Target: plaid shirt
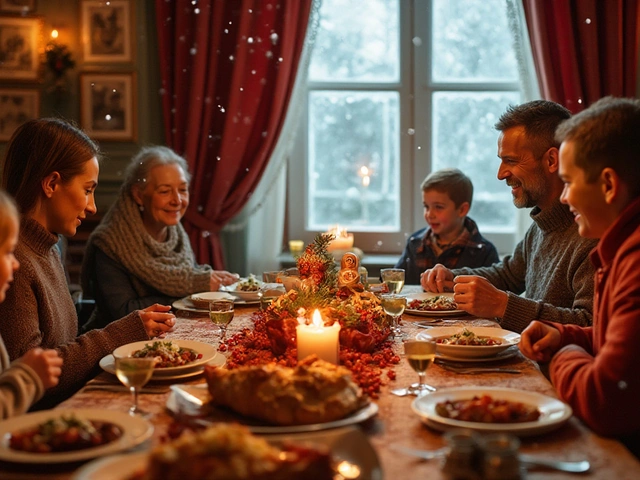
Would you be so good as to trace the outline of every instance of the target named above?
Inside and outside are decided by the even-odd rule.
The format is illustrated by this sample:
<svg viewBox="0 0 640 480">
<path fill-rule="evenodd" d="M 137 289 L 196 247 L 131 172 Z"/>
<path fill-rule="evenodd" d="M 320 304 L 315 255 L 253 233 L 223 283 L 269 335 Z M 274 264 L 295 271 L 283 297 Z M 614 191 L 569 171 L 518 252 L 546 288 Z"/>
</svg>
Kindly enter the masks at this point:
<svg viewBox="0 0 640 480">
<path fill-rule="evenodd" d="M 395 267 L 405 269 L 405 284 L 410 285 L 420 285 L 420 274 L 439 263 L 450 269 L 465 267 L 473 268 L 491 265 L 499 261 L 497 250 L 493 244 L 480 235 L 477 225 L 471 218 L 466 217 L 464 225 L 465 229 L 461 235 L 453 242 L 445 247 L 440 254 L 436 254 L 435 237 L 430 227 L 426 227 L 412 234 L 399 261 L 396 263 Z"/>
</svg>

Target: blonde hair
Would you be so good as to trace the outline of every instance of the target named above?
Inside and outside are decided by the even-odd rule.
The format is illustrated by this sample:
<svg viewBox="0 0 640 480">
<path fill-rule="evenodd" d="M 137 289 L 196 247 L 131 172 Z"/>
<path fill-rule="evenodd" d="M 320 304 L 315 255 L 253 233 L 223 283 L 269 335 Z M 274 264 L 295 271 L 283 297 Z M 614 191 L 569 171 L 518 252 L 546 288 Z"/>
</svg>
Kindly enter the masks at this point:
<svg viewBox="0 0 640 480">
<path fill-rule="evenodd" d="M 19 223 L 19 216 L 16 204 L 12 197 L 7 194 L 4 190 L 0 189 L 0 244 L 3 244 L 7 239 L 9 234 L 10 228 Z"/>
</svg>

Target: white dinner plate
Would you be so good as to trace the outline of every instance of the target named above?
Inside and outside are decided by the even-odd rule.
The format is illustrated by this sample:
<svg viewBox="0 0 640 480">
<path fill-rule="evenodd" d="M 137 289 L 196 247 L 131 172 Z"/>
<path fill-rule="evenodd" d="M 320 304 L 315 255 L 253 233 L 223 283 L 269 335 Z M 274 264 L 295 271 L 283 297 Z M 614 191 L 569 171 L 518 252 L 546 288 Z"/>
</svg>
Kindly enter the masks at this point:
<svg viewBox="0 0 640 480">
<path fill-rule="evenodd" d="M 161 339 L 159 340 L 150 340 L 130 343 L 117 348 L 113 352 L 113 356 L 129 356 L 134 352 L 143 348 L 147 345 L 152 344 L 157 341 L 166 342 L 170 341 L 182 348 L 190 349 L 197 353 L 202 355 L 201 358 L 195 360 L 187 364 L 174 367 L 158 368 L 154 369 L 154 377 L 174 375 L 178 375 L 193 371 L 197 367 L 203 368 L 204 365 L 212 361 L 219 355 L 216 346 L 201 342 L 189 340 L 169 339 Z"/>
<path fill-rule="evenodd" d="M 365 434 L 359 429 L 352 426 L 319 432 L 279 435 L 271 435 L 265 438 L 272 444 L 279 445 L 285 442 L 296 445 L 305 444 L 312 445 L 322 445 L 329 448 L 336 464 L 340 461 L 346 461 L 360 468 L 360 478 L 374 480 L 382 480 L 383 476 L 381 466 L 376 453 Z M 147 451 L 133 454 L 111 456 L 106 458 L 95 460 L 79 469 L 73 476 L 71 480 L 126 480 L 133 474 L 145 468 L 148 455 Z"/>
<path fill-rule="evenodd" d="M 415 310 L 408 307 L 409 304 L 414 300 L 423 300 L 433 298 L 439 296 L 449 297 L 449 298 L 453 299 L 453 292 L 433 293 L 435 292 L 425 292 L 421 293 L 412 293 L 407 295 L 407 307 L 404 312 L 412 315 L 428 317 L 435 317 L 454 316 L 467 315 L 466 311 L 458 309 L 450 310 Z"/>
<path fill-rule="evenodd" d="M 136 446 L 150 438 L 153 432 L 153 425 L 140 416 L 131 416 L 126 412 L 98 409 L 61 409 L 41 411 L 19 416 L 0 422 L 0 460 L 11 462 L 35 464 L 76 462 L 113 454 Z M 104 445 L 75 451 L 52 453 L 33 453 L 14 450 L 9 448 L 9 441 L 11 433 L 30 429 L 53 418 L 59 418 L 63 415 L 72 414 L 79 418 L 112 423 L 121 428 L 123 434 L 119 439 Z"/>
<path fill-rule="evenodd" d="M 416 338 L 419 340 L 435 340 L 452 336 L 466 329 L 478 336 L 491 337 L 498 339 L 503 343 L 497 345 L 463 345 L 441 344 L 436 344 L 436 352 L 449 357 L 466 358 L 473 358 L 492 357 L 514 345 L 517 345 L 520 340 L 520 335 L 512 331 L 491 327 L 454 326 L 450 327 L 435 327 L 427 329 L 417 334 Z"/>
<path fill-rule="evenodd" d="M 519 348 L 514 345 L 502 351 L 495 355 L 488 357 L 459 357 L 446 355 L 436 352 L 436 359 L 438 359 L 446 362 L 467 363 L 482 363 L 495 362 L 511 358 L 515 356 L 519 353 Z"/>
<path fill-rule="evenodd" d="M 199 367 L 195 367 L 191 370 L 180 374 L 158 375 L 155 370 L 151 381 L 170 381 L 186 379 L 202 375 L 204 368 L 200 365 Z M 105 371 L 116 376 L 115 365 L 115 358 L 110 354 L 102 358 L 99 363 L 100 367 Z M 210 363 L 212 365 L 219 366 L 223 366 L 227 359 L 221 354 L 217 354 Z"/>
<path fill-rule="evenodd" d="M 208 308 L 206 309 L 196 307 L 192 302 L 189 296 L 176 300 L 172 303 L 172 307 L 177 310 L 181 310 L 186 311 L 197 313 L 203 313 L 208 314 Z M 259 299 L 256 301 L 250 301 L 248 302 L 234 297 L 234 305 L 239 306 L 252 305 L 259 304 Z"/>
<path fill-rule="evenodd" d="M 508 388 L 494 387 L 460 387 L 440 390 L 417 398 L 412 402 L 412 410 L 429 426 L 440 431 L 445 431 L 456 428 L 464 428 L 487 433 L 509 433 L 520 436 L 526 436 L 542 434 L 557 429 L 567 421 L 573 413 L 571 407 L 558 399 L 538 393 Z M 522 403 L 537 407 L 541 414 L 537 421 L 516 423 L 488 423 L 461 421 L 440 416 L 436 412 L 436 404 L 448 400 L 452 401 L 465 400 L 485 394 L 493 398 Z"/>
<path fill-rule="evenodd" d="M 184 413 L 191 415 L 202 415 L 203 419 L 197 419 L 200 424 L 213 424 L 219 421 L 234 421 L 248 427 L 251 432 L 258 434 L 284 434 L 310 432 L 331 429 L 361 423 L 376 415 L 378 411 L 378 405 L 372 402 L 350 415 L 340 420 L 322 423 L 302 425 L 280 426 L 269 425 L 258 420 L 246 418 L 225 409 L 212 408 L 206 404 L 209 397 L 206 383 L 196 385 L 173 385 L 167 399 L 166 406 L 169 411 L 175 414 Z M 181 390 L 187 394 L 183 396 L 176 390 Z"/>
</svg>

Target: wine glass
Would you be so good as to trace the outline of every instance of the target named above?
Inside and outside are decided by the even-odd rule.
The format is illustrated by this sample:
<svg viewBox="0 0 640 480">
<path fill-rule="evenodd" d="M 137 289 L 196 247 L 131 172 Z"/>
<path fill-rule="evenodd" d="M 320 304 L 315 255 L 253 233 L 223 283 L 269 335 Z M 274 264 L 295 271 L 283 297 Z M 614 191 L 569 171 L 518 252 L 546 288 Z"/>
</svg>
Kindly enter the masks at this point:
<svg viewBox="0 0 640 480">
<path fill-rule="evenodd" d="M 399 319 L 406 307 L 407 303 L 406 297 L 391 293 L 389 294 L 384 294 L 380 295 L 382 308 L 386 314 L 392 317 L 392 321 L 391 332 L 394 337 L 403 337 L 404 333 L 399 325 Z"/>
<path fill-rule="evenodd" d="M 220 328 L 221 333 L 219 346 L 224 342 L 228 325 L 232 320 L 234 316 L 234 301 L 229 299 L 220 299 L 209 302 L 209 313 L 211 321 Z"/>
<path fill-rule="evenodd" d="M 380 270 L 381 277 L 382 281 L 386 284 L 390 293 L 399 294 L 404 286 L 405 278 L 405 270 L 396 268 L 386 268 Z"/>
<path fill-rule="evenodd" d="M 129 415 L 139 415 L 144 416 L 148 414 L 138 407 L 138 389 L 144 386 L 150 379 L 153 373 L 156 361 L 154 357 L 144 357 L 140 358 L 134 357 L 115 357 L 115 366 L 117 378 L 132 392 L 133 404 L 129 411 Z"/>
<path fill-rule="evenodd" d="M 436 390 L 435 388 L 425 383 L 424 381 L 428 367 L 432 364 L 435 358 L 436 348 L 436 344 L 434 341 L 420 340 L 411 340 L 404 343 L 404 351 L 408 361 L 413 370 L 417 372 L 419 377 L 419 382 L 410 386 L 407 390 L 407 394 L 419 396 Z"/>
</svg>

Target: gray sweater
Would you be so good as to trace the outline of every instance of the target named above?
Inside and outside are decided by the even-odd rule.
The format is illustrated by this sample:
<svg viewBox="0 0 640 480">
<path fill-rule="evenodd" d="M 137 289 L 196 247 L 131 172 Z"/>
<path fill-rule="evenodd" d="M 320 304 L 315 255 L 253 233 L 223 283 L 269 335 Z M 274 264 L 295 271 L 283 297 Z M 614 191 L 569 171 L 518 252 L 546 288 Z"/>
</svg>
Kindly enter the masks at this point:
<svg viewBox="0 0 640 480">
<path fill-rule="evenodd" d="M 24 363 L 19 359 L 10 364 L 8 355 L 2 337 L 0 339 L 0 419 L 5 419 L 17 415 L 25 413 L 34 402 L 42 397 L 44 390 L 43 384 L 41 380 L 32 368 Z"/>
<path fill-rule="evenodd" d="M 21 266 L 14 276 L 14 282 L 7 292 L 5 301 L 0 304 L 0 332 L 10 358 L 16 359 L 32 348 L 37 347 L 57 349 L 64 362 L 59 384 L 46 392 L 37 408 L 53 406 L 71 395 L 99 371 L 98 361 L 119 346 L 132 342 L 149 340 L 137 311 L 111 324 L 103 330 L 95 330 L 77 337 L 78 321 L 76 310 L 69 292 L 59 254 L 55 247 L 58 237 L 52 234 L 36 221 L 25 217 L 22 222 L 15 255 Z"/>
<path fill-rule="evenodd" d="M 531 321 L 536 319 L 552 321 L 565 324 L 570 323 L 589 327 L 592 321 L 594 270 L 588 255 L 598 241 L 580 237 L 574 218 L 568 207 L 558 202 L 550 208 L 543 211 L 536 206 L 531 212 L 533 223 L 511 256 L 505 256 L 502 261 L 489 267 L 454 269 L 454 275 L 477 275 L 487 278 L 496 288 L 508 292 L 509 296 L 506 311 L 500 322 L 503 328 L 520 333 Z M 518 296 L 526 291 L 525 297 Z"/>
</svg>

